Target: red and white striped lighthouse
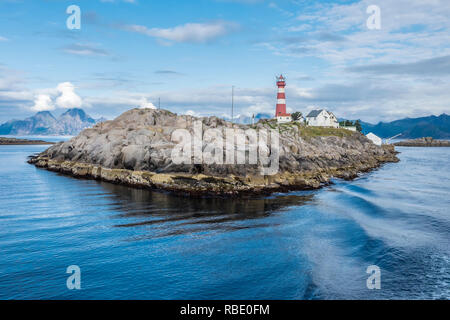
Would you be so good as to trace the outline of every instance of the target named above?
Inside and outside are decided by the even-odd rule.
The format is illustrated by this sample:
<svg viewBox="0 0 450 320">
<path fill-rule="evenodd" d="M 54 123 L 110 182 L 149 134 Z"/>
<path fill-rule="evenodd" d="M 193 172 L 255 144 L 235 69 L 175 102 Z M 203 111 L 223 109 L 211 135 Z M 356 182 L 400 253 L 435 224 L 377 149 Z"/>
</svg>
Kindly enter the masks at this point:
<svg viewBox="0 0 450 320">
<path fill-rule="evenodd" d="M 286 105 L 285 88 L 286 82 L 285 84 L 285 79 L 282 74 L 278 77 L 276 77 L 277 81 L 276 83 L 278 87 L 276 110 L 275 118 L 276 117 L 285 116 L 289 116 L 291 115 L 286 113 Z"/>
</svg>

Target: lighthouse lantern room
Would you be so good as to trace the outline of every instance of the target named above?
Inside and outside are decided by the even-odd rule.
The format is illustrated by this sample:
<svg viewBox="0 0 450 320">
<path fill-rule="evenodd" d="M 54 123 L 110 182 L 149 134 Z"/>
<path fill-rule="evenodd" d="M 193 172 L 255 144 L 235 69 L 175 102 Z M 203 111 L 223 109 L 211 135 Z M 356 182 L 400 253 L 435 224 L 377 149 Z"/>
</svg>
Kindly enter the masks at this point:
<svg viewBox="0 0 450 320">
<path fill-rule="evenodd" d="M 286 113 L 286 103 L 285 88 L 286 84 L 285 79 L 282 74 L 278 77 L 276 77 L 276 82 L 278 89 L 277 98 L 276 111 L 275 116 L 278 122 L 279 123 L 283 123 L 292 121 L 291 114 Z"/>
</svg>

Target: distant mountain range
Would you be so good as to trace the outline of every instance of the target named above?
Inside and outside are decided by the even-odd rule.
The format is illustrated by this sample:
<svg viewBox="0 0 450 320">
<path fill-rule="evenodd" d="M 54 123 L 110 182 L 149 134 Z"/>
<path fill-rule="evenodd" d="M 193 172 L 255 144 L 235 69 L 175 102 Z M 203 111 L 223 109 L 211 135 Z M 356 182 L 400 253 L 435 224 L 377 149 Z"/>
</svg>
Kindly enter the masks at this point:
<svg viewBox="0 0 450 320">
<path fill-rule="evenodd" d="M 390 122 L 381 122 L 375 125 L 369 123 L 361 122 L 364 134 L 371 132 L 382 138 L 389 138 L 401 133 L 402 135 L 397 138 L 402 139 L 407 138 L 412 139 L 424 137 L 431 137 L 435 139 L 450 139 L 450 116 L 446 114 L 442 114 L 439 116 L 432 116 L 416 118 L 407 118 Z"/>
<path fill-rule="evenodd" d="M 22 120 L 11 120 L 5 123 L 0 126 L 0 135 L 76 135 L 84 129 L 91 127 L 97 123 L 106 120 L 104 119 L 100 119 L 96 120 L 87 115 L 82 109 L 75 108 L 69 109 L 57 118 L 56 119 L 50 111 L 42 111 L 37 113 L 33 116 Z"/>
</svg>

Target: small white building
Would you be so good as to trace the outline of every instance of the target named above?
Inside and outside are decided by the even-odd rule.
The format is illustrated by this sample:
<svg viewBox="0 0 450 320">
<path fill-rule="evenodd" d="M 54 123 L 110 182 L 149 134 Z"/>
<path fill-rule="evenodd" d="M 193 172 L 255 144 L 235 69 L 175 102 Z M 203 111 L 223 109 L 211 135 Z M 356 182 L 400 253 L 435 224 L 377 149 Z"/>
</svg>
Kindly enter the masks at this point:
<svg viewBox="0 0 450 320">
<path fill-rule="evenodd" d="M 356 126 L 340 126 L 340 128 L 356 132 L 357 130 Z"/>
<path fill-rule="evenodd" d="M 276 116 L 277 122 L 280 123 L 284 123 L 291 122 L 292 120 L 291 114 L 283 113 L 285 114 L 280 114 Z"/>
<path fill-rule="evenodd" d="M 317 126 L 328 127 L 339 128 L 339 124 L 336 117 L 333 113 L 323 109 L 319 109 L 321 110 L 312 110 L 306 117 L 306 123 L 311 126 Z"/>
<path fill-rule="evenodd" d="M 382 144 L 382 139 L 371 132 L 367 134 L 366 137 L 370 140 L 376 145 L 381 146 Z"/>
</svg>

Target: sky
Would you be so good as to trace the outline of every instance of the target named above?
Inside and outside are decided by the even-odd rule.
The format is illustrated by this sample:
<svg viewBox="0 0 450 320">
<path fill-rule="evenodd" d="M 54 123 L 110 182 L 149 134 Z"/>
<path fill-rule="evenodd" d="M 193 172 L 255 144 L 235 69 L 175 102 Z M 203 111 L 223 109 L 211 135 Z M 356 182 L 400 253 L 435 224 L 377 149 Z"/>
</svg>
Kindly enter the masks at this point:
<svg viewBox="0 0 450 320">
<path fill-rule="evenodd" d="M 288 112 L 299 111 L 305 114 L 314 109 L 323 108 L 330 110 L 339 118 L 356 119 L 374 123 L 404 118 L 450 113 L 450 0 L 363 0 L 359 1 L 253 0 L 170 0 L 160 1 L 128 0 L 33 0 L 0 0 L 0 123 L 12 119 L 21 119 L 47 109 L 57 116 L 67 108 L 79 107 L 95 118 L 104 117 L 112 119 L 130 108 L 157 106 L 160 98 L 161 107 L 180 114 L 229 116 L 231 112 L 231 86 L 235 87 L 235 114 L 275 113 L 276 97 L 275 75 L 282 74 L 287 78 L 286 95 Z M 71 15 L 66 8 L 75 4 L 81 9 L 80 29 L 69 29 L 66 24 Z M 379 19 L 373 21 L 374 11 L 367 9 L 374 6 L 379 7 Z"/>
</svg>

